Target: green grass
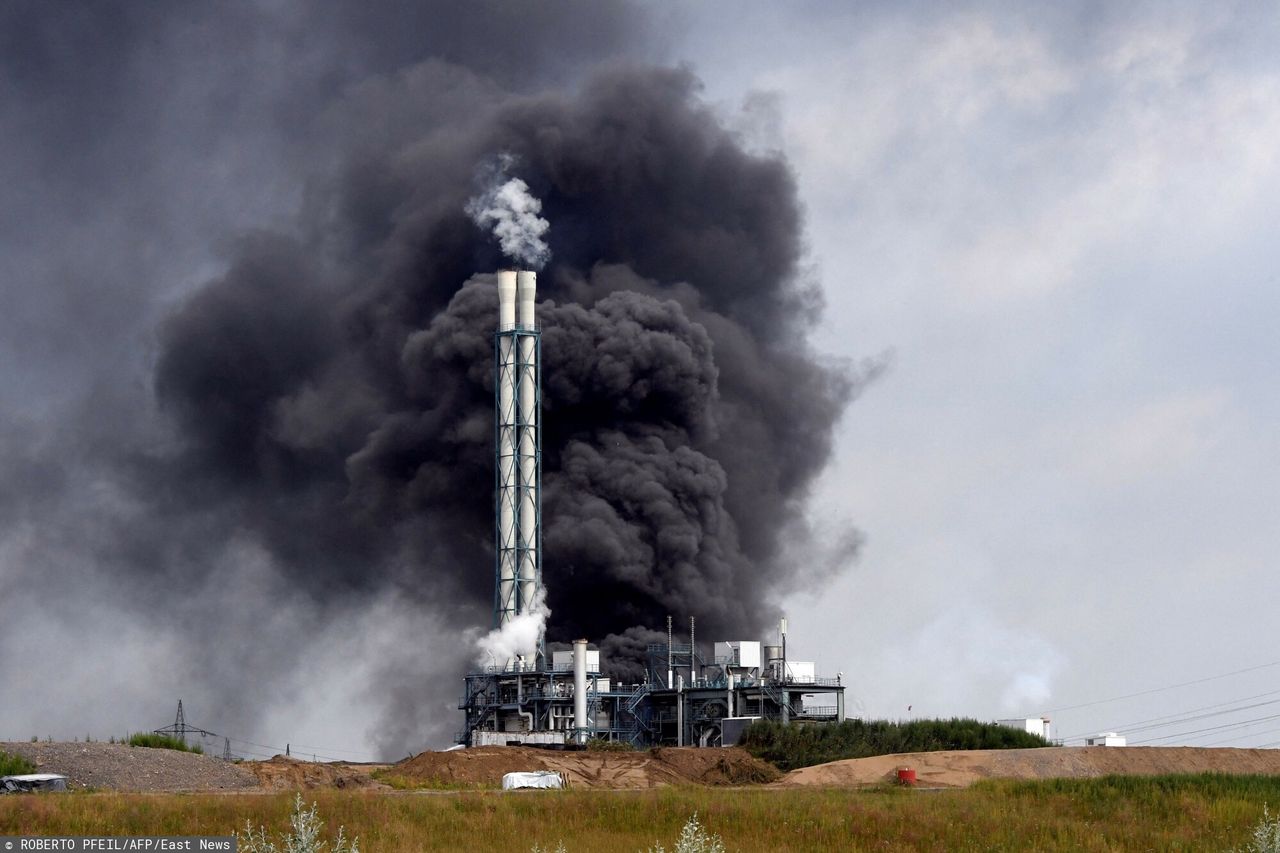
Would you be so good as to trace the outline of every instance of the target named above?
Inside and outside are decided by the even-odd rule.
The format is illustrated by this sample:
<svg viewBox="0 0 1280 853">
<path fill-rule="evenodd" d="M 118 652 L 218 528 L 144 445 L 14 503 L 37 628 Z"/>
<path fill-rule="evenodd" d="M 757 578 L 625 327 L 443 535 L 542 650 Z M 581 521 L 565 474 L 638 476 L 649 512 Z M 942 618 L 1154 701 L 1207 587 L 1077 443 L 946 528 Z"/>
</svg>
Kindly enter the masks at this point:
<svg viewBox="0 0 1280 853">
<path fill-rule="evenodd" d="M 130 736 L 127 741 L 129 745 L 138 747 L 159 748 L 203 754 L 203 748 L 198 744 L 188 745 L 181 740 L 170 736 L 151 733 L 137 733 Z"/>
<path fill-rule="evenodd" d="M 670 788 L 640 791 L 564 791 L 405 793 L 329 791 L 303 794 L 307 804 L 316 800 L 329 837 L 343 824 L 369 853 L 434 850 L 525 853 L 535 844 L 552 849 L 562 840 L 569 853 L 637 852 L 660 842 L 669 847 L 694 812 L 708 831 L 722 836 L 729 851 L 987 851 L 1221 851 L 1244 843 L 1262 816 L 1264 803 L 1280 804 L 1280 777 L 1234 777 L 1206 775 L 1029 782 L 989 781 L 964 790 L 925 792 L 887 788 L 860 790 L 789 788 Z M 79 794 L 0 797 L 0 835 L 119 835 L 228 834 L 248 821 L 274 832 L 284 829 L 293 805 L 293 793 L 274 795 L 183 795 Z"/>
<path fill-rule="evenodd" d="M 500 790 L 500 786 L 493 784 L 456 782 L 428 779 L 416 779 L 397 774 L 393 767 L 374 771 L 370 774 L 372 778 L 400 791 L 467 791 Z"/>
<path fill-rule="evenodd" d="M 612 741 L 602 738 L 592 738 L 587 741 L 586 746 L 588 751 L 597 752 L 633 752 L 638 751 L 636 747 L 630 743 L 625 741 Z"/>
<path fill-rule="evenodd" d="M 20 756 L 13 755 L 4 751 L 0 751 L 0 776 L 11 775 L 21 775 L 35 773 L 37 768 L 34 763 Z"/>
<path fill-rule="evenodd" d="M 905 722 L 850 720 L 838 723 L 785 726 L 775 721 L 757 721 L 746 729 L 739 744 L 754 755 L 786 771 L 837 760 L 896 753 L 962 750 L 1049 747 L 1049 743 L 1041 737 L 1016 729 L 970 719 L 953 718 L 949 720 L 924 720 Z"/>
</svg>

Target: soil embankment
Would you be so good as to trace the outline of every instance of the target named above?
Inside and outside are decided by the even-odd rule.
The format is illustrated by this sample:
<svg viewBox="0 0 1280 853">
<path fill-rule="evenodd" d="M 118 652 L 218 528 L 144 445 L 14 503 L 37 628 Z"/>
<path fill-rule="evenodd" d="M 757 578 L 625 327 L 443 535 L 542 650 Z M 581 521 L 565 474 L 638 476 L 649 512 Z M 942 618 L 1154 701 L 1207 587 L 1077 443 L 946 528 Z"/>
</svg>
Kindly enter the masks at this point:
<svg viewBox="0 0 1280 853">
<path fill-rule="evenodd" d="M 574 787 L 608 789 L 645 789 L 676 785 L 752 785 L 858 787 L 893 781 L 900 767 L 915 769 L 919 786 L 935 788 L 964 787 L 986 778 L 1037 779 L 1208 772 L 1280 775 L 1280 750 L 1167 747 L 1076 747 L 912 753 L 839 761 L 797 770 L 785 775 L 741 749 L 662 748 L 635 752 L 566 752 L 517 747 L 493 747 L 423 753 L 394 765 L 310 762 L 279 756 L 267 761 L 228 762 L 202 755 L 121 744 L 0 742 L 0 750 L 32 760 L 39 771 L 66 775 L 74 788 L 147 792 L 343 789 L 384 790 L 390 787 L 372 775 L 383 768 L 399 784 L 428 788 L 499 787 L 505 772 L 538 770 L 561 771 Z"/>
<path fill-rule="evenodd" d="M 832 762 L 791 771 L 777 784 L 787 786 L 854 787 L 894 781 L 898 768 L 908 767 L 916 770 L 918 787 L 963 787 L 988 778 L 1022 779 L 1089 778 L 1111 775 L 1149 775 L 1215 772 L 1234 774 L 1280 774 L 1280 750 L 1177 747 L 1058 747 L 1052 748 L 932 752 L 888 755 Z"/>
<path fill-rule="evenodd" d="M 381 764 L 324 763 L 310 762 L 277 754 L 271 760 L 246 762 L 242 765 L 256 776 L 262 788 L 269 790 L 296 790 L 324 788 L 353 789 L 390 789 L 387 785 L 374 779 L 371 774 L 388 766 Z"/>
<path fill-rule="evenodd" d="M 427 786 L 498 786 L 507 772 L 544 770 L 561 772 L 575 787 L 627 789 L 648 788 L 686 784 L 709 785 L 736 785 L 768 782 L 780 778 L 777 770 L 740 749 L 661 748 L 644 751 L 604 751 L 560 752 L 521 747 L 482 747 L 473 749 L 422 753 L 391 768 L 389 774 Z"/>
</svg>

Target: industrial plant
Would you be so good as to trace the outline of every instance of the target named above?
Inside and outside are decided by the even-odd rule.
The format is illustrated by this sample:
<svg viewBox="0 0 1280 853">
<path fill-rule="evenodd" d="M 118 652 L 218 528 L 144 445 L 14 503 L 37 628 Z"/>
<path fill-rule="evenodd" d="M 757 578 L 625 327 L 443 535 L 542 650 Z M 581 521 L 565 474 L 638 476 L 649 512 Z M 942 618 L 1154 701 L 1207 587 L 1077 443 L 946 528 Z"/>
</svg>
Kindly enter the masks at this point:
<svg viewBox="0 0 1280 853">
<path fill-rule="evenodd" d="M 689 618 L 687 636 L 677 641 L 671 616 L 666 621 L 666 642 L 647 645 L 644 682 L 624 685 L 605 676 L 600 652 L 585 639 L 575 640 L 571 650 L 546 652 L 541 509 L 541 333 L 535 314 L 536 272 L 504 270 L 498 273 L 499 316 L 495 337 L 495 590 L 493 626 L 497 633 L 536 632 L 523 650 L 502 660 L 492 657 L 478 670 L 466 674 L 459 708 L 464 712 L 464 726 L 455 739 L 465 746 L 582 744 L 593 738 L 638 746 L 726 746 L 735 744 L 744 728 L 753 720 L 804 721 L 844 720 L 844 686 L 841 678 L 819 678 L 813 662 L 789 660 L 786 650 L 786 619 L 779 624 L 776 638 L 717 640 L 700 649 L 695 639 L 696 618 Z"/>
</svg>

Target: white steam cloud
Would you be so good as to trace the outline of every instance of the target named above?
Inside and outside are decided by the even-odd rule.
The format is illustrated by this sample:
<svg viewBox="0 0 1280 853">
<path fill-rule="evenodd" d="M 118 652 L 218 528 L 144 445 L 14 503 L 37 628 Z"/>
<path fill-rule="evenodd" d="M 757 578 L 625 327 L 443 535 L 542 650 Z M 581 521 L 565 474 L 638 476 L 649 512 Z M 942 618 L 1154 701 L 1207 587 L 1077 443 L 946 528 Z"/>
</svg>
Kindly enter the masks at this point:
<svg viewBox="0 0 1280 853">
<path fill-rule="evenodd" d="M 492 630 L 476 640 L 477 662 L 480 666 L 506 667 L 508 663 L 522 656 L 531 662 L 535 657 L 539 641 L 543 634 L 550 611 L 545 602 L 545 592 L 538 588 L 534 599 L 532 610 L 515 617 L 500 628 Z"/>
<path fill-rule="evenodd" d="M 540 216 L 542 202 L 530 194 L 528 185 L 520 178 L 508 176 L 508 171 L 516 159 L 510 155 L 504 154 L 482 172 L 484 187 L 480 194 L 472 198 L 465 207 L 466 212 L 479 227 L 491 229 L 494 236 L 498 239 L 504 254 L 523 265 L 539 271 L 551 257 L 550 249 L 542 238 L 549 227 L 549 222 Z"/>
</svg>

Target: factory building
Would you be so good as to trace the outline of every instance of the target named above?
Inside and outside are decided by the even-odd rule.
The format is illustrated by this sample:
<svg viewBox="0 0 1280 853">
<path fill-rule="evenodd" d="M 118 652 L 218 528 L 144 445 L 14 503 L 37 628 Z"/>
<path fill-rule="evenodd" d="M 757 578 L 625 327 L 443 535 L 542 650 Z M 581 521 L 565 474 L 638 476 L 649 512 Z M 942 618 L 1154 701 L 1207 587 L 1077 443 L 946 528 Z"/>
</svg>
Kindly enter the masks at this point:
<svg viewBox="0 0 1280 853">
<path fill-rule="evenodd" d="M 488 662 L 482 669 L 466 674 L 460 703 L 465 725 L 455 739 L 466 746 L 533 744 L 552 746 L 598 738 L 641 746 L 671 745 L 714 746 L 735 744 L 744 727 L 757 718 L 784 722 L 844 720 L 844 688 L 840 678 L 819 678 L 813 663 L 786 658 L 786 623 L 783 619 L 776 644 L 750 640 L 717 640 L 707 649 L 695 644 L 695 621 L 690 618 L 688 641 L 676 643 L 671 618 L 667 620 L 667 642 L 648 645 L 644 681 L 634 684 L 615 683 L 603 675 L 604 660 L 585 638 L 548 658 L 541 634 L 532 653 Z M 495 341 L 495 629 L 500 631 L 520 619 L 537 619 L 542 605 L 541 444 L 541 336 L 535 313 L 536 272 L 500 271 L 498 275 L 499 313 Z"/>
</svg>

